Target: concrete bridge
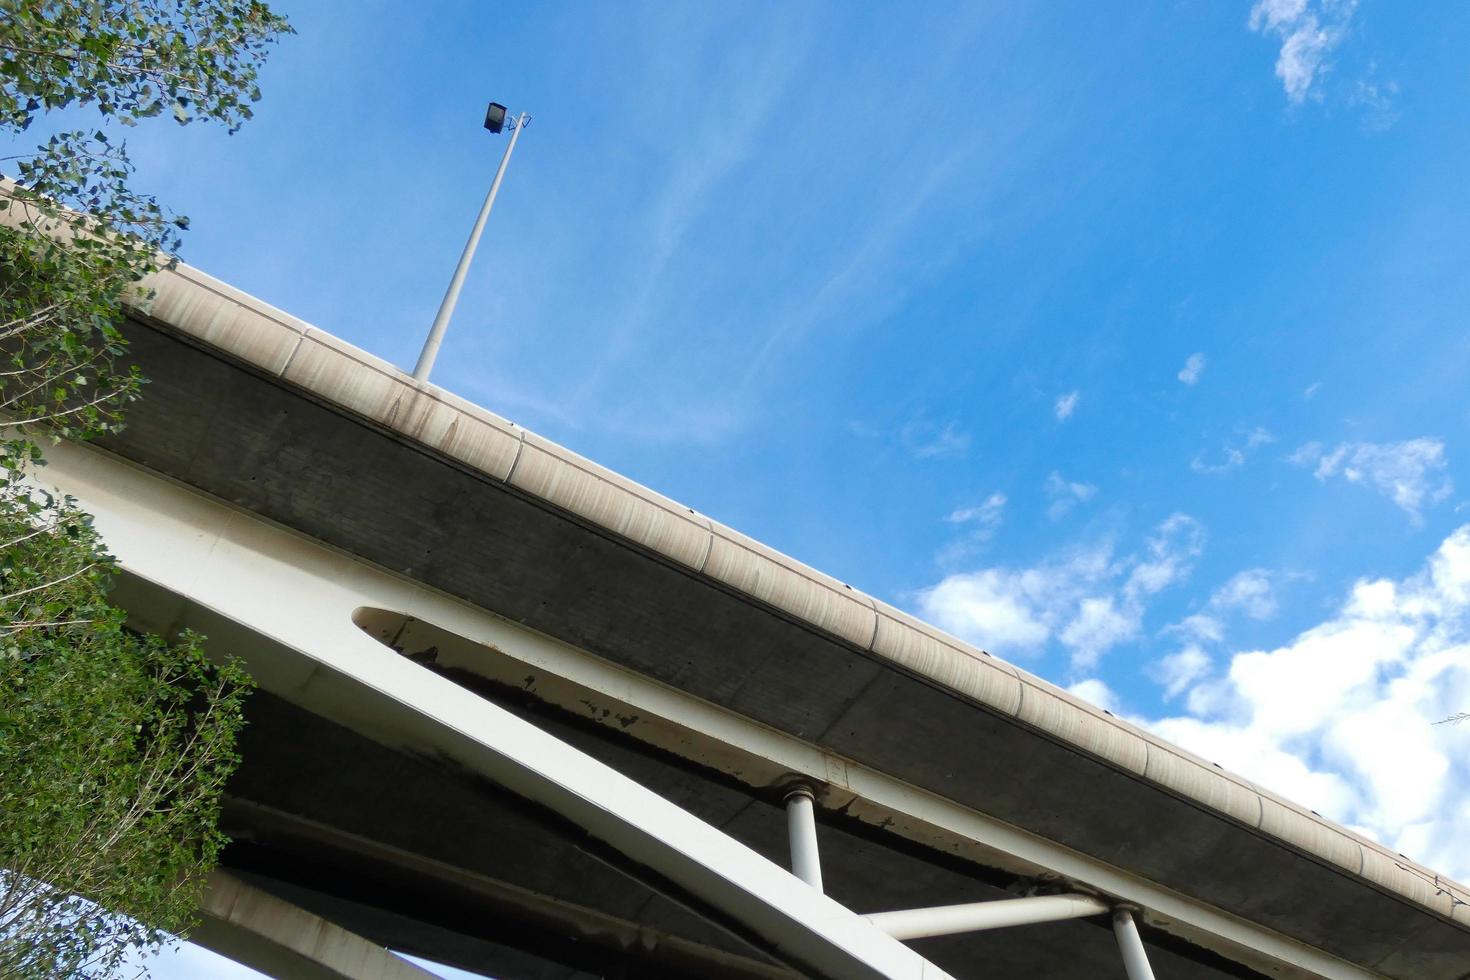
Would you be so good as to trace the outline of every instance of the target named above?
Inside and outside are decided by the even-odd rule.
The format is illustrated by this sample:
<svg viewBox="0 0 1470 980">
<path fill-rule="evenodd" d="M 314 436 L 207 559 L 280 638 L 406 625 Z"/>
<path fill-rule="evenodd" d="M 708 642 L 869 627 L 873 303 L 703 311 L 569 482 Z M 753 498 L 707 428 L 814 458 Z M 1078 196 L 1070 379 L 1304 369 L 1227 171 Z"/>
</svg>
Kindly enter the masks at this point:
<svg viewBox="0 0 1470 980">
<path fill-rule="evenodd" d="M 139 625 L 164 632 L 191 626 L 208 635 L 211 650 L 243 657 L 260 682 L 224 814 L 229 846 L 196 940 L 279 977 L 421 976 L 385 946 L 498 977 L 1117 977 L 1198 980 L 1256 976 L 1457 980 L 1470 976 L 1470 893 L 1462 886 L 1085 703 L 1052 685 L 385 363 L 193 269 L 160 273 L 151 306 L 131 312 L 127 332 L 150 384 L 124 432 L 92 448 L 56 446 L 44 475 L 90 510 L 126 573 L 116 596 Z"/>
</svg>

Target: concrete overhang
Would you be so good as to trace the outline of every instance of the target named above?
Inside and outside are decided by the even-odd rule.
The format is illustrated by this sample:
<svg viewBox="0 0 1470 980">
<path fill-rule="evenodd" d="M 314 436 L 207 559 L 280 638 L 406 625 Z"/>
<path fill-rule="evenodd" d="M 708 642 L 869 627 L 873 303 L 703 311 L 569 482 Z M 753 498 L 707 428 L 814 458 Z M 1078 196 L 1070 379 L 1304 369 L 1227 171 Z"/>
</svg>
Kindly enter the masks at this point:
<svg viewBox="0 0 1470 980">
<path fill-rule="evenodd" d="M 130 314 L 126 332 L 149 384 L 123 432 L 104 441 L 107 450 L 331 546 L 797 739 L 1387 977 L 1457 980 L 1470 972 L 1470 894 L 1463 886 L 1086 703 L 1055 686 L 454 396 L 185 265 L 154 277 L 154 298 Z"/>
</svg>

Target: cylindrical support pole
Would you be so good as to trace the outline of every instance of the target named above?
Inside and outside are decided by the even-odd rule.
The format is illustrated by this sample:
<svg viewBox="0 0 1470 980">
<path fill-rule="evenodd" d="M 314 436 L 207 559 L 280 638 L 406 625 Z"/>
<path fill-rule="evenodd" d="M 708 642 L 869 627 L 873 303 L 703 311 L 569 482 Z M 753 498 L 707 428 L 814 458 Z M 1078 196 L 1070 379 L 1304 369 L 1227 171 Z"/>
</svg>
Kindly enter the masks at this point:
<svg viewBox="0 0 1470 980">
<path fill-rule="evenodd" d="M 814 811 L 814 795 L 809 788 L 802 786 L 791 789 L 785 797 L 792 874 L 820 892 L 823 888 Z"/>
<path fill-rule="evenodd" d="M 1106 913 L 1110 907 L 1106 902 L 1088 895 L 1067 894 L 990 901 L 949 906 L 875 913 L 865 916 L 868 921 L 896 939 L 906 940 L 965 933 L 1021 925 L 1100 915 Z"/>
<path fill-rule="evenodd" d="M 1146 952 L 1131 914 L 1127 908 L 1115 908 L 1113 919 L 1114 930 L 1123 959 L 1128 980 L 1155 980 Z"/>
<path fill-rule="evenodd" d="M 520 113 L 491 185 L 424 345 L 413 373 L 416 381 L 427 381 L 431 371 L 485 225 L 492 208 L 518 138 L 528 118 L 525 113 Z"/>
</svg>

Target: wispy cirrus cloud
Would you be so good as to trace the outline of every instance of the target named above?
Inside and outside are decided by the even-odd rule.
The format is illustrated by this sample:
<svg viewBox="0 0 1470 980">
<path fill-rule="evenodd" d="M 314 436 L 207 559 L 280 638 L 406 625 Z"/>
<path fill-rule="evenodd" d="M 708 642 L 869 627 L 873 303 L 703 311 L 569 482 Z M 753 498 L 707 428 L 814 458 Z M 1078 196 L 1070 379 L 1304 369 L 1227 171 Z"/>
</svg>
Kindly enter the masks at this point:
<svg viewBox="0 0 1470 980">
<path fill-rule="evenodd" d="M 960 429 L 953 421 L 938 424 L 919 419 L 906 424 L 900 432 L 900 441 L 906 451 L 913 457 L 921 460 L 955 458 L 964 456 L 968 451 L 971 441 L 971 434 Z"/>
<path fill-rule="evenodd" d="M 1226 632 L 1226 621 L 1237 614 L 1261 622 L 1276 616 L 1279 604 L 1276 593 L 1276 583 L 1280 575 L 1263 568 L 1250 568 L 1235 574 L 1212 593 L 1203 610 L 1164 628 L 1160 634 L 1179 638 L 1183 645 L 1178 651 L 1155 660 L 1145 672 L 1164 688 L 1164 699 L 1170 700 L 1191 684 L 1202 679 L 1210 673 L 1213 663 L 1209 648 L 1223 642 Z"/>
<path fill-rule="evenodd" d="M 1424 510 L 1446 500 L 1453 492 L 1453 483 L 1448 474 L 1443 442 L 1437 438 L 1422 437 L 1394 443 L 1344 442 L 1329 450 L 1318 442 L 1306 443 L 1288 458 L 1294 465 L 1314 467 L 1314 476 L 1321 482 L 1339 476 L 1348 482 L 1366 486 L 1389 498 L 1417 524 L 1422 523 Z"/>
<path fill-rule="evenodd" d="M 1248 20 L 1249 29 L 1281 41 L 1275 71 L 1290 102 L 1299 104 L 1308 98 L 1315 80 L 1329 67 L 1328 56 L 1344 37 L 1356 6 L 1356 0 L 1259 0 L 1251 9 Z"/>
<path fill-rule="evenodd" d="M 1212 594 L 1209 605 L 1211 609 L 1224 612 L 1237 611 L 1252 619 L 1265 620 L 1272 618 L 1278 610 L 1272 574 L 1264 568 L 1252 568 L 1236 574 Z"/>
<path fill-rule="evenodd" d="M 1193 386 L 1197 384 L 1206 366 L 1206 356 L 1199 351 L 1190 355 L 1177 375 L 1178 380 L 1189 386 Z"/>
<path fill-rule="evenodd" d="M 1381 132 L 1390 129 L 1397 121 L 1400 114 L 1395 107 L 1395 100 L 1399 91 L 1398 83 L 1390 80 L 1380 82 L 1369 79 L 1358 79 L 1348 97 L 1348 103 L 1363 111 L 1363 127 L 1370 132 Z"/>
<path fill-rule="evenodd" d="M 1224 625 L 1218 617 L 1207 612 L 1202 612 L 1190 615 L 1177 623 L 1166 626 L 1162 632 L 1166 635 L 1177 634 L 1192 642 L 1213 642 L 1221 640 L 1224 635 Z"/>
<path fill-rule="evenodd" d="M 1191 644 L 1154 662 L 1147 670 L 1148 675 L 1163 687 L 1165 700 L 1171 700 L 1210 672 L 1212 661 L 1210 655 L 1200 646 Z"/>
<path fill-rule="evenodd" d="M 941 551 L 939 559 L 942 564 L 951 564 L 980 549 L 989 543 L 1003 522 L 1007 499 L 1004 493 L 998 491 L 991 493 L 981 504 L 955 509 L 945 518 L 946 522 L 961 529 L 963 533 Z"/>
<path fill-rule="evenodd" d="M 946 517 L 946 521 L 953 524 L 973 525 L 982 530 L 989 536 L 999 526 L 1007 500 L 1006 495 L 995 491 L 979 506 L 958 508 Z"/>
<path fill-rule="evenodd" d="M 1098 489 L 1095 485 L 1084 482 L 1067 480 L 1057 471 L 1052 471 L 1045 482 L 1044 490 L 1050 502 L 1047 509 L 1047 516 L 1054 521 L 1060 520 L 1080 504 L 1090 501 L 1096 494 Z"/>
<path fill-rule="evenodd" d="M 1080 391 L 1073 390 L 1058 397 L 1054 404 L 1054 413 L 1057 421 L 1065 421 L 1071 417 L 1075 410 L 1080 399 Z"/>
<path fill-rule="evenodd" d="M 586 404 L 596 397 L 608 374 L 646 340 L 640 335 L 665 315 L 676 291 L 669 281 L 675 259 L 685 251 L 700 219 L 713 204 L 718 190 L 751 161 L 772 115 L 787 90 L 816 35 L 813 25 L 793 16 L 785 16 L 777 29 L 763 31 L 719 49 L 719 54 L 702 63 L 690 55 L 690 50 L 709 50 L 702 41 L 723 28 L 718 18 L 683 18 L 671 32 L 680 43 L 652 46 L 644 65 L 646 98 L 665 103 L 684 125 L 678 127 L 680 138 L 669 143 L 669 152 L 659 157 L 651 181 L 654 191 L 636 213 L 629 233 L 637 239 L 625 252 L 638 261 L 630 263 L 627 285 L 603 335 L 603 352 L 573 394 L 572 402 Z M 671 94 L 695 82 L 727 84 L 741 78 L 743 97 L 718 119 L 700 116 Z"/>
<path fill-rule="evenodd" d="M 1202 454 L 1197 455 L 1191 460 L 1190 467 L 1193 472 L 1209 475 L 1222 475 L 1243 467 L 1250 453 L 1260 446 L 1273 443 L 1277 440 L 1272 433 L 1261 427 L 1256 427 L 1242 439 L 1236 439 L 1226 443 L 1222 450 L 1217 462 L 1210 461 Z"/>
</svg>

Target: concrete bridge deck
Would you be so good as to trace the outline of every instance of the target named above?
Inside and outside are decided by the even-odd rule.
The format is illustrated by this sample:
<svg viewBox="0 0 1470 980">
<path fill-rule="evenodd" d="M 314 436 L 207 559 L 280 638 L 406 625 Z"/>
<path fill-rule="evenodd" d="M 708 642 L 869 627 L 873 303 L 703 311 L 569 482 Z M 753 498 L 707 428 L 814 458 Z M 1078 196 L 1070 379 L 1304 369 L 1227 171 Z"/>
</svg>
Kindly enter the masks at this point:
<svg viewBox="0 0 1470 980">
<path fill-rule="evenodd" d="M 300 646 L 358 650 L 338 629 L 434 683 L 426 697 L 493 705 L 635 781 L 778 865 L 787 860 L 783 790 L 796 778 L 815 787 L 826 894 L 857 913 L 1077 890 L 1132 904 L 1158 977 L 1316 976 L 1454 980 L 1470 976 L 1470 893 L 1462 886 L 1085 703 L 1052 685 L 345 344 L 186 266 L 158 276 L 154 302 L 131 313 L 126 333 L 150 384 L 123 431 L 95 449 L 59 449 L 53 475 L 93 510 L 128 573 L 118 596 L 143 626 L 202 628 L 216 649 L 245 657 L 261 679 L 225 819 L 236 840 L 224 858 L 237 877 L 374 942 L 500 976 L 789 976 L 822 971 L 769 931 L 545 803 L 498 782 L 385 691 L 366 688 L 329 657 L 303 661 Z M 1123 976 L 1107 919 L 1080 919 L 912 942 L 925 961 L 954 976 Z"/>
</svg>

